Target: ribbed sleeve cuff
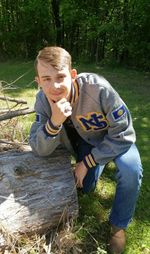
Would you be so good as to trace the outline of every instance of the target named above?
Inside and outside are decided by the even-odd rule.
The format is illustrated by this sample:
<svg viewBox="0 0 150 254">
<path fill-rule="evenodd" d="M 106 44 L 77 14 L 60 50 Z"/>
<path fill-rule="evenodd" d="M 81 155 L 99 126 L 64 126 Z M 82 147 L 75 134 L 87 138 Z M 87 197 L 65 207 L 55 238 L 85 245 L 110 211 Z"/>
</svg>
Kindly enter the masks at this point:
<svg viewBox="0 0 150 254">
<path fill-rule="evenodd" d="M 85 156 L 83 160 L 84 163 L 88 170 L 89 169 L 90 169 L 96 166 L 97 164 L 95 161 L 95 160 L 92 154 L 89 154 Z"/>
<path fill-rule="evenodd" d="M 43 131 L 44 129 L 45 134 L 48 136 L 53 136 L 51 137 L 57 136 L 60 131 L 62 127 L 62 125 L 58 127 L 54 126 L 51 121 L 52 120 L 48 120 L 44 126 Z"/>
</svg>

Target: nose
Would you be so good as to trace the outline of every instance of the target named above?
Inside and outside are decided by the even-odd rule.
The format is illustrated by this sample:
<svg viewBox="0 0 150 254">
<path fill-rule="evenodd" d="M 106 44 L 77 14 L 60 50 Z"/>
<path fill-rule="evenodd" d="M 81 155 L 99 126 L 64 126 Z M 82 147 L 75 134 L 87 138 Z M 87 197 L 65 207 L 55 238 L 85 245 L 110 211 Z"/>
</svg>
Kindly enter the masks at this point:
<svg viewBox="0 0 150 254">
<path fill-rule="evenodd" d="M 60 88 L 60 83 L 56 82 L 54 82 L 54 86 L 56 89 Z"/>
</svg>

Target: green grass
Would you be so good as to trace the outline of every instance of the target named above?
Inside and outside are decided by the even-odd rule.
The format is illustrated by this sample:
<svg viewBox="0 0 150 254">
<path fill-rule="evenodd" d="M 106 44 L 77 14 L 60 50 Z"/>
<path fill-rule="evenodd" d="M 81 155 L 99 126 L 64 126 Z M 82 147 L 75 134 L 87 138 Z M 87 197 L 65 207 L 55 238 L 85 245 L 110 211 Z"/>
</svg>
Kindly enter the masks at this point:
<svg viewBox="0 0 150 254">
<path fill-rule="evenodd" d="M 11 97 L 16 98 L 21 98 L 26 100 L 28 105 L 31 109 L 34 105 L 35 99 L 35 96 L 37 92 L 37 86 L 34 80 L 35 77 L 33 65 L 33 62 L 19 62 L 15 61 L 17 62 L 10 62 L 0 63 L 0 81 L 2 81 L 4 89 L 4 94 Z M 21 117 L 19 123 L 16 123 L 15 117 L 13 123 L 18 125 L 17 126 L 21 131 L 24 137 L 24 139 L 28 135 L 31 125 L 35 118 L 34 114 L 30 114 L 32 115 L 28 115 Z M 0 101 L 0 106 L 1 106 L 5 108 L 7 106 L 6 103 Z M 19 134 L 17 132 L 16 138 L 21 138 Z M 10 106 L 14 104 L 10 103 L 9 103 Z M 2 136 L 0 133 L 0 137 Z"/>
<path fill-rule="evenodd" d="M 144 73 L 129 69 L 117 68 L 107 68 L 91 65 L 87 65 L 85 66 L 77 66 L 78 72 L 84 71 L 95 72 L 105 76 L 119 93 L 128 106 L 132 114 L 135 129 L 137 136 L 137 145 L 141 155 L 144 171 L 143 183 L 138 201 L 134 218 L 127 231 L 127 245 L 124 254 L 145 254 L 150 253 L 150 204 L 149 206 L 150 191 L 149 178 L 150 180 L 149 160 L 150 146 L 149 142 L 150 138 L 149 130 L 150 122 L 150 115 L 149 111 L 150 107 L 150 83 L 148 73 Z M 106 253 L 106 245 L 109 235 L 108 215 L 110 211 L 115 190 L 115 184 L 114 175 L 115 169 L 113 163 L 110 163 L 105 170 L 98 184 L 95 192 L 88 195 L 83 195 L 79 192 L 80 215 L 74 226 L 73 230 L 77 239 L 80 241 L 80 247 L 83 253 L 90 254 L 94 254 Z M 33 107 L 35 99 L 36 90 L 36 84 L 33 82 L 34 78 L 33 62 L 7 62 L 0 64 L 0 79 L 5 81 L 11 83 L 19 77 L 23 75 L 23 77 L 11 85 L 11 87 L 16 89 L 10 89 L 5 91 L 5 95 L 27 99 L 29 107 Z M 20 118 L 20 122 L 24 131 L 24 135 L 28 135 L 31 124 L 34 118 L 34 114 Z"/>
</svg>

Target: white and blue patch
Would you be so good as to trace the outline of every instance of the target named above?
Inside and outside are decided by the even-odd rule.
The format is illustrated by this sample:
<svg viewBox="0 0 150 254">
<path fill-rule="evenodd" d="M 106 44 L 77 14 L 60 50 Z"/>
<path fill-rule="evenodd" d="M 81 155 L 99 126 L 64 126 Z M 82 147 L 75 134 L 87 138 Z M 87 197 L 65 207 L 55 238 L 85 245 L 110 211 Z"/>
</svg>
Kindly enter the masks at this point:
<svg viewBox="0 0 150 254">
<path fill-rule="evenodd" d="M 36 114 L 36 121 L 37 123 L 41 123 L 41 115 L 40 114 Z"/>
<path fill-rule="evenodd" d="M 123 117 L 126 113 L 127 111 L 125 106 L 123 105 L 122 105 L 113 111 L 111 112 L 113 113 L 111 113 L 114 120 L 116 121 Z"/>
</svg>

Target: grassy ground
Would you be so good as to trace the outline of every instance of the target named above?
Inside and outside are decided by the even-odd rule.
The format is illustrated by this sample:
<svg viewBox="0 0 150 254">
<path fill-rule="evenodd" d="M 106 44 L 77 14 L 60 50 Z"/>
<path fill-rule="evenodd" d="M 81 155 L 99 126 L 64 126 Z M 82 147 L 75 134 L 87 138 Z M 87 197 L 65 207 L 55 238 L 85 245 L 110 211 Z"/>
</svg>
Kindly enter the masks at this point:
<svg viewBox="0 0 150 254">
<path fill-rule="evenodd" d="M 150 188 L 149 181 L 150 177 L 149 162 L 149 155 L 150 147 L 149 143 L 150 137 L 149 131 L 150 121 L 150 116 L 149 112 L 150 106 L 150 85 L 148 73 L 144 73 L 129 69 L 115 68 L 106 68 L 90 65 L 88 66 L 77 66 L 78 72 L 87 71 L 96 72 L 106 77 L 117 90 L 128 106 L 132 115 L 137 135 L 137 145 L 140 151 L 144 170 L 144 174 L 142 187 L 137 206 L 134 218 L 127 231 L 127 245 L 124 254 L 145 254 L 150 253 L 150 213 L 149 198 Z M 80 215 L 72 230 L 74 240 L 77 244 L 76 252 L 68 252 L 67 250 L 61 253 L 75 253 L 98 254 L 106 253 L 106 244 L 108 239 L 109 233 L 108 217 L 111 207 L 115 189 L 115 181 L 114 176 L 115 168 L 113 163 L 110 163 L 107 167 L 98 183 L 97 190 L 89 195 L 79 194 Z M 0 80 L 5 81 L 2 86 L 6 88 L 6 82 L 11 84 L 11 88 L 4 91 L 6 95 L 18 98 L 23 98 L 27 100 L 30 107 L 34 106 L 35 96 L 37 89 L 34 80 L 33 62 L 7 62 L 0 64 Z M 26 139 L 32 122 L 34 118 L 34 114 L 20 118 L 19 125 L 24 134 L 22 139 Z M 5 133 L 1 128 L 0 138 L 9 138 L 11 133 Z M 19 138 L 18 134 L 16 134 L 15 138 Z M 5 105 L 0 104 L 1 107 Z M 33 254 L 39 252 L 32 252 Z"/>
</svg>

